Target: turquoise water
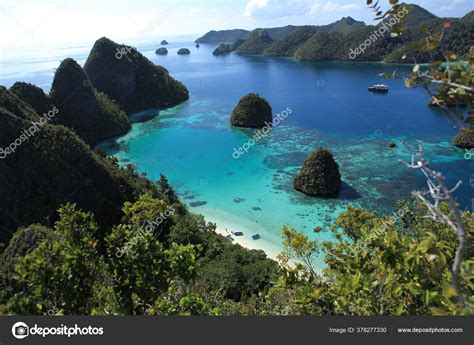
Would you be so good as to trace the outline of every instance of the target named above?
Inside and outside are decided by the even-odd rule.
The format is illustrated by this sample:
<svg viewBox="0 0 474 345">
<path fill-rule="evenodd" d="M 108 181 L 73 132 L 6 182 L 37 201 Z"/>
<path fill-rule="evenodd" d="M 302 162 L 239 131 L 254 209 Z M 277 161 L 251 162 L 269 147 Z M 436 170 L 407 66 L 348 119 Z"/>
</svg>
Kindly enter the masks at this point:
<svg viewBox="0 0 474 345">
<path fill-rule="evenodd" d="M 156 181 L 161 173 L 165 174 L 192 212 L 205 214 L 206 218 L 229 230 L 244 231 L 245 237 L 256 246 L 273 253 L 280 252 L 280 228 L 286 224 L 305 232 L 312 238 L 323 240 L 332 239 L 327 227 L 349 205 L 374 209 L 382 213 L 393 212 L 397 199 L 410 197 L 411 190 L 424 189 L 426 183 L 419 172 L 408 170 L 399 160 L 409 160 L 419 139 L 435 168 L 445 172 L 449 183 L 464 182 L 457 194 L 463 208 L 471 208 L 472 188 L 469 181 L 473 170 L 473 161 L 464 159 L 464 151 L 451 146 L 450 140 L 456 133 L 439 110 L 427 107 L 427 97 L 423 90 L 405 89 L 402 80 L 384 80 L 376 76 L 381 72 L 408 71 L 409 67 L 371 63 L 305 63 L 287 59 L 277 59 L 231 55 L 216 57 L 211 54 L 215 46 L 203 45 L 197 50 L 190 42 L 168 45 L 169 56 L 155 56 L 156 46 L 139 46 L 139 50 L 154 62 L 168 68 L 173 76 L 184 83 L 190 90 L 190 100 L 172 109 L 155 110 L 135 116 L 132 131 L 125 136 L 104 142 L 101 146 L 108 154 L 116 156 L 122 165 L 132 164 Z M 292 189 L 292 179 L 309 153 L 320 146 L 330 147 L 338 161 L 344 182 L 343 191 L 337 199 L 310 198 Z M 240 97 L 250 92 L 258 92 L 270 101 L 275 114 L 291 107 L 292 113 L 265 138 L 259 141 L 237 160 L 231 155 L 252 137 L 256 130 L 232 128 L 229 124 L 230 114 Z M 40 84 L 47 91 L 50 85 L 53 71 L 45 70 L 59 57 L 59 53 L 49 60 L 37 62 L 42 68 L 26 70 L 10 65 L 8 75 L 3 75 L 1 81 L 8 86 L 19 79 Z M 367 92 L 367 86 L 385 81 L 391 91 L 386 95 L 375 95 Z M 80 48 L 73 57 L 83 62 L 89 50 Z M 176 52 L 179 47 L 190 47 L 191 56 L 178 56 Z M 397 149 L 386 148 L 388 140 L 397 142 Z M 312 231 L 317 225 L 326 229 L 317 235 Z M 252 242 L 250 236 L 258 232 L 262 238 Z"/>
<path fill-rule="evenodd" d="M 166 67 L 190 89 L 191 100 L 172 109 L 152 111 L 145 115 L 155 117 L 145 122 L 135 123 L 131 132 L 125 136 L 103 144 L 107 152 L 116 156 L 122 164 L 133 164 L 155 181 L 161 173 L 167 175 L 183 200 L 193 212 L 204 214 L 207 218 L 235 231 L 243 229 L 246 237 L 258 232 L 262 237 L 258 244 L 276 254 L 280 249 L 280 228 L 286 224 L 305 232 L 312 238 L 331 240 L 331 233 L 326 230 L 317 235 L 312 231 L 317 225 L 326 228 L 349 205 L 365 207 L 384 213 L 392 212 L 398 199 L 410 197 L 410 190 L 423 188 L 425 183 L 419 173 L 406 169 L 399 159 L 409 160 L 418 140 L 422 142 L 435 167 L 444 170 L 452 183 L 460 179 L 466 182 L 458 194 L 464 207 L 470 206 L 471 190 L 469 183 L 473 163 L 463 158 L 464 152 L 453 147 L 450 141 L 455 132 L 440 112 L 426 106 L 427 98 L 423 90 L 407 90 L 399 79 L 385 81 L 391 88 L 388 95 L 374 95 L 367 92 L 367 86 L 383 81 L 376 74 L 408 69 L 402 66 L 374 64 L 326 63 L 302 63 L 287 59 L 274 59 L 235 56 L 214 57 L 211 53 L 214 46 L 201 45 L 199 50 L 193 48 L 190 56 L 176 56 L 173 47 L 167 57 L 156 57 L 151 50 L 145 54 L 153 61 Z M 333 151 L 341 169 L 345 186 L 338 199 L 311 198 L 295 191 L 292 186 L 292 179 L 309 153 L 320 146 L 328 147 Z M 230 113 L 240 97 L 249 92 L 258 92 L 270 101 L 275 115 L 289 107 L 293 112 L 266 137 L 251 147 L 247 153 L 234 160 L 232 154 L 255 134 L 255 130 L 229 127 Z M 389 139 L 399 144 L 396 149 L 387 149 Z"/>
</svg>

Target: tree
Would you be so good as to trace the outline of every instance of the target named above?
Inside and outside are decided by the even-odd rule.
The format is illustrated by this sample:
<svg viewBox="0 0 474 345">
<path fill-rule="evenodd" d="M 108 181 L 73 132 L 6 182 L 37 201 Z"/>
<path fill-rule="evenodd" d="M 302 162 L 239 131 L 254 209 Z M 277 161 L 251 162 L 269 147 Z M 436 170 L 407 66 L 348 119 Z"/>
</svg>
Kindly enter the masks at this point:
<svg viewBox="0 0 474 345">
<path fill-rule="evenodd" d="M 75 205 L 68 204 L 59 209 L 59 220 L 56 222 L 53 235 L 39 244 L 37 248 L 19 260 L 16 266 L 18 274 L 16 278 L 19 284 L 26 288 L 11 298 L 6 308 L 10 313 L 27 315 L 48 314 L 88 315 L 98 313 L 104 313 L 115 308 L 110 303 L 113 292 L 102 280 L 102 272 L 106 271 L 106 265 L 97 251 L 97 239 L 95 238 L 98 228 L 91 213 L 86 213 L 76 210 Z"/>
</svg>

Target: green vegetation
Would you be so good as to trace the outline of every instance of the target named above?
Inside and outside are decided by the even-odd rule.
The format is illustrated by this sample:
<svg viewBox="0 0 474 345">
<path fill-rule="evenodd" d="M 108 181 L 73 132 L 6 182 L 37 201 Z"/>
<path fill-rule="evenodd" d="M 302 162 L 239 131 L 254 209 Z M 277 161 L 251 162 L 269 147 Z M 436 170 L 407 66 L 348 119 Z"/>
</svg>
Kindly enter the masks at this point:
<svg viewBox="0 0 474 345">
<path fill-rule="evenodd" d="M 257 29 L 252 31 L 249 37 L 237 48 L 236 53 L 241 54 L 257 55 L 262 54 L 264 50 L 272 44 L 273 40 L 265 30 L 261 29 Z"/>
<path fill-rule="evenodd" d="M 235 42 L 240 39 L 246 39 L 250 33 L 250 32 L 246 30 L 237 29 L 234 30 L 211 31 L 196 40 L 195 43 L 207 43 L 214 44 L 222 42 Z"/>
<path fill-rule="evenodd" d="M 263 55 L 267 56 L 271 56 L 290 57 L 294 55 L 295 51 L 309 39 L 316 32 L 316 28 L 312 26 L 305 26 L 295 31 L 294 31 L 283 38 L 274 42 L 271 46 L 267 47 L 263 52 Z"/>
<path fill-rule="evenodd" d="M 272 109 L 267 100 L 259 96 L 258 94 L 251 93 L 241 98 L 238 104 L 234 109 L 231 115 L 231 124 L 235 126 L 244 127 L 262 127 L 272 122 Z"/>
<path fill-rule="evenodd" d="M 474 147 L 474 128 L 470 127 L 468 127 L 461 130 L 460 133 L 453 138 L 453 143 L 458 147 L 464 149 L 473 149 Z"/>
<path fill-rule="evenodd" d="M 335 160 L 332 153 L 328 149 L 320 148 L 313 152 L 308 159 L 306 159 L 300 172 L 294 180 L 294 185 L 295 189 L 312 196 L 335 196 L 340 192 L 342 184 L 338 165 Z"/>
<path fill-rule="evenodd" d="M 297 258 L 302 262 L 294 267 L 287 266 L 286 271 L 270 291 L 261 307 L 264 312 L 313 315 L 454 315 L 472 314 L 474 304 L 473 283 L 474 262 L 472 240 L 474 233 L 473 213 L 467 212 L 463 214 L 464 221 L 470 225 L 469 239 L 471 244 L 462 267 L 462 292 L 466 300 L 467 307 L 463 309 L 456 302 L 457 298 L 451 283 L 451 274 L 450 269 L 457 244 L 457 238 L 452 229 L 425 217 L 427 209 L 424 205 L 401 203 L 396 217 L 379 216 L 374 213 L 350 207 L 339 218 L 336 225 L 330 228 L 337 240 L 333 242 L 323 242 L 313 241 L 291 229 L 285 228 L 282 233 L 285 250 L 280 257 L 284 264 L 290 258 Z M 318 275 L 307 259 L 316 255 L 324 255 L 327 267 Z"/>
<path fill-rule="evenodd" d="M 84 69 L 93 87 L 109 96 L 129 114 L 156 108 L 173 106 L 188 99 L 188 91 L 184 85 L 171 77 L 166 69 L 153 63 L 132 47 L 118 44 L 104 37 L 96 41 L 85 64 Z"/>
<path fill-rule="evenodd" d="M 155 52 L 155 54 L 160 55 L 166 55 L 168 54 L 168 50 L 166 48 L 162 47 L 160 48 L 158 48 Z"/>
<path fill-rule="evenodd" d="M 244 39 L 238 39 L 238 40 L 233 43 L 232 43 L 231 47 L 231 51 L 234 51 L 238 49 L 245 41 Z"/>
<path fill-rule="evenodd" d="M 117 105 L 104 94 L 97 92 L 93 89 L 89 80 L 82 69 L 77 62 L 69 58 L 62 61 L 55 74 L 50 94 L 52 102 L 59 108 L 59 114 L 55 118 L 55 122 L 73 130 L 86 142 L 92 144 L 104 139 L 117 135 L 126 133 L 130 128 L 130 124 L 126 115 Z"/>
<path fill-rule="evenodd" d="M 208 43 L 231 42 L 239 42 L 240 46 L 244 40 L 243 48 L 231 48 L 242 54 L 262 55 L 280 57 L 293 57 L 303 60 L 315 61 L 332 60 L 349 61 L 353 59 L 357 61 L 382 61 L 394 63 L 412 63 L 411 59 L 407 59 L 413 52 L 412 45 L 422 40 L 424 32 L 443 27 L 445 20 L 436 16 L 419 6 L 402 4 L 409 10 L 409 14 L 404 17 L 402 21 L 406 24 L 403 34 L 403 39 L 398 35 L 390 35 L 385 26 L 389 21 L 391 17 L 386 17 L 377 25 L 367 25 L 350 17 L 345 17 L 329 25 L 317 26 L 290 26 L 275 28 L 256 29 L 250 33 L 244 30 L 232 30 L 233 36 L 227 31 L 212 31 L 198 40 Z M 474 37 L 474 11 L 461 18 L 457 19 L 449 19 L 453 23 L 445 33 L 445 50 L 453 51 L 460 56 L 467 56 Z M 439 57 L 443 55 L 439 49 L 428 54 L 425 50 L 414 55 L 419 63 L 428 62 L 431 56 Z M 349 56 L 351 49 L 355 49 L 369 38 L 371 45 L 362 53 L 353 58 Z M 268 37 L 265 41 L 257 35 L 264 31 Z M 374 36 L 375 31 L 384 32 L 383 38 Z M 395 25 L 392 29 L 397 30 Z"/>
<path fill-rule="evenodd" d="M 222 43 L 213 51 L 213 55 L 217 56 L 222 55 L 224 55 L 229 53 L 232 51 L 230 45 Z"/>
<path fill-rule="evenodd" d="M 99 228 L 92 213 L 81 212 L 75 205 L 67 204 L 58 210 L 58 219 L 52 229 L 37 225 L 19 229 L 0 258 L 2 279 L 1 312 L 15 314 L 38 315 L 52 312 L 57 315 L 130 315 L 156 314 L 163 315 L 219 315 L 223 307 L 228 314 L 234 306 L 247 301 L 253 296 L 270 288 L 270 280 L 277 277 L 278 267 L 276 263 L 267 259 L 263 252 L 246 250 L 214 232 L 214 225 L 204 223 L 202 217 L 189 214 L 182 206 L 168 204 L 166 199 L 156 199 L 145 193 L 134 203 L 128 202 L 123 205 L 123 221 L 113 227 L 104 239 L 99 233 Z M 170 207 L 181 208 L 171 215 L 164 229 L 147 229 L 165 209 Z M 158 233 L 166 233 L 162 238 Z"/>
<path fill-rule="evenodd" d="M 29 105 L 37 114 L 41 116 L 48 113 L 53 107 L 51 99 L 45 94 L 43 90 L 35 85 L 27 83 L 21 82 L 17 82 L 8 90 L 14 94 L 20 99 Z"/>
<path fill-rule="evenodd" d="M 128 200 L 133 200 L 148 190 L 158 196 L 158 190 L 151 182 L 136 174 L 132 168 L 119 169 L 116 160 L 107 158 L 93 151 L 72 131 L 62 126 L 47 124 L 35 127 L 34 123 L 39 117 L 30 106 L 3 88 L 0 88 L 0 100 L 4 100 L 0 105 L 0 147 L 7 147 L 18 138 L 24 129 L 31 129 L 35 135 L 30 137 L 11 154 L 0 161 L 0 192 L 2 196 L 0 203 L 0 231 L 2 243 L 8 241 L 15 229 L 21 226 L 27 226 L 32 223 L 54 221 L 56 212 L 60 205 L 68 201 L 77 203 L 80 208 L 94 213 L 101 227 L 113 224 L 120 219 L 121 213 L 117 208 Z"/>
</svg>

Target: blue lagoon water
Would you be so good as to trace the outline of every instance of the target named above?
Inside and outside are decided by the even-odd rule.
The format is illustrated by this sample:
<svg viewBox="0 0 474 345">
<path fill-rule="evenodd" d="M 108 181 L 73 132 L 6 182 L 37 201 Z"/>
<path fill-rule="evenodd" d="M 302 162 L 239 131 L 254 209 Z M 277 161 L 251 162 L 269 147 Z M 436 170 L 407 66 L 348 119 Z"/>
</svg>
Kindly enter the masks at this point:
<svg viewBox="0 0 474 345">
<path fill-rule="evenodd" d="M 280 249 L 280 230 L 283 225 L 289 225 L 307 233 L 312 239 L 331 240 L 331 233 L 325 230 L 316 235 L 313 230 L 317 225 L 326 229 L 348 205 L 370 208 L 382 213 L 393 212 L 397 200 L 411 197 L 411 190 L 425 189 L 425 182 L 419 172 L 408 170 L 399 160 L 410 160 L 419 139 L 434 167 L 444 172 L 452 185 L 460 179 L 464 182 L 457 195 L 463 208 L 471 208 L 472 188 L 469 181 L 473 170 L 473 161 L 464 159 L 465 152 L 451 145 L 451 139 L 456 132 L 440 111 L 427 106 L 427 96 L 423 90 L 405 88 L 402 80 L 382 80 L 377 74 L 409 71 L 407 66 L 374 63 L 302 62 L 286 59 L 238 56 L 234 54 L 217 57 L 211 55 L 215 45 L 203 45 L 197 50 L 191 42 L 168 45 L 169 55 L 160 57 L 153 54 L 158 45 L 139 46 L 139 50 L 152 61 L 167 68 L 174 77 L 184 83 L 190 91 L 190 100 L 171 109 L 154 110 L 133 117 L 135 124 L 127 135 L 104 142 L 101 146 L 108 154 L 116 156 L 122 165 L 131 164 L 155 181 L 164 173 L 192 212 L 204 214 L 207 219 L 233 231 L 244 231 L 246 237 L 258 232 L 262 237 L 256 245 L 276 254 Z M 343 191 L 337 199 L 312 198 L 295 191 L 291 182 L 308 154 L 321 146 L 331 148 L 338 162 L 344 182 Z M 291 107 L 292 113 L 265 138 L 259 141 L 237 160 L 232 153 L 253 137 L 255 130 L 230 127 L 230 113 L 241 97 L 250 92 L 259 93 L 269 101 L 275 114 Z M 48 91 L 53 71 L 32 70 L 18 78 L 13 71 L 2 79 L 2 84 L 10 84 L 19 79 L 36 82 Z M 391 90 L 386 96 L 367 93 L 367 87 L 382 82 L 388 84 Z M 175 53 L 181 47 L 191 48 L 191 56 L 179 56 Z M 87 49 L 72 56 L 83 62 L 88 53 Z M 397 143 L 397 148 L 389 149 L 386 143 L 391 140 Z"/>
</svg>

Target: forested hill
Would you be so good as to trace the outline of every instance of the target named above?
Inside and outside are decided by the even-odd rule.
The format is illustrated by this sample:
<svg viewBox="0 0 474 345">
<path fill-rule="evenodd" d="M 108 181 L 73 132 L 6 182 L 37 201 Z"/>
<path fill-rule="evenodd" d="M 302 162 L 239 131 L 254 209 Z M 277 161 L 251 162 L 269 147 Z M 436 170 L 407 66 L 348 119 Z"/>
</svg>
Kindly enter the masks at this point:
<svg viewBox="0 0 474 345">
<path fill-rule="evenodd" d="M 345 17 L 329 25 L 317 26 L 313 25 L 299 26 L 286 26 L 281 28 L 257 29 L 252 31 L 240 30 L 212 31 L 195 41 L 201 43 L 215 43 L 226 42 L 231 43 L 241 39 L 245 42 L 235 51 L 239 54 L 261 55 L 279 57 L 292 57 L 302 60 L 314 61 L 333 60 L 375 61 L 396 62 L 410 62 L 412 59 L 404 59 L 408 50 L 406 45 L 419 41 L 423 36 L 422 30 L 440 31 L 445 20 L 436 16 L 420 6 L 403 4 L 409 12 L 404 19 L 407 30 L 404 35 L 405 44 L 400 37 L 390 37 L 389 33 L 383 26 L 390 28 L 387 22 L 376 25 L 367 25 L 350 17 Z M 452 25 L 446 31 L 446 38 L 447 46 L 443 49 L 449 49 L 461 56 L 467 55 L 470 46 L 474 40 L 474 14 L 471 12 L 461 18 L 450 18 Z M 349 54 L 367 40 L 372 40 L 362 53 Z M 415 57 L 420 62 L 427 62 L 428 56 L 419 55 Z M 374 36 L 378 30 L 382 35 Z"/>
</svg>

